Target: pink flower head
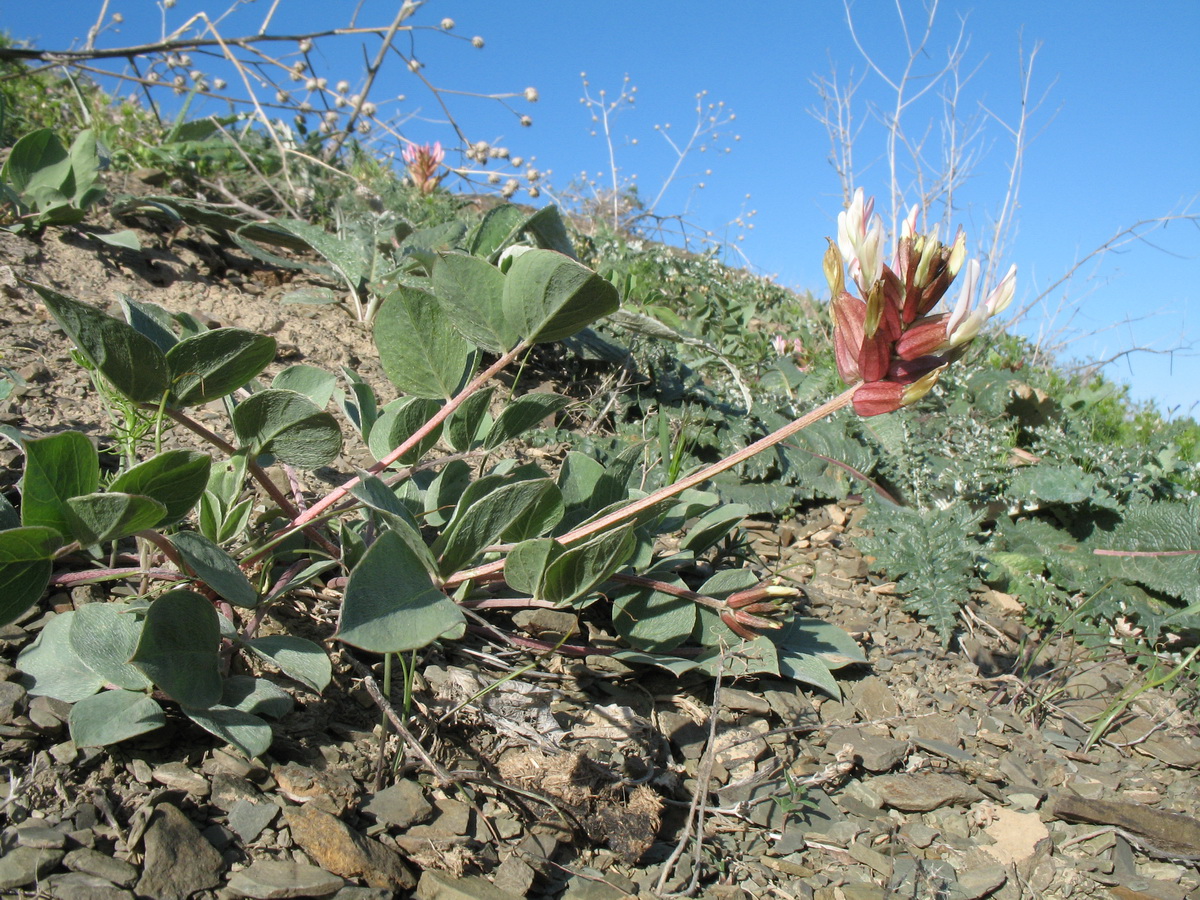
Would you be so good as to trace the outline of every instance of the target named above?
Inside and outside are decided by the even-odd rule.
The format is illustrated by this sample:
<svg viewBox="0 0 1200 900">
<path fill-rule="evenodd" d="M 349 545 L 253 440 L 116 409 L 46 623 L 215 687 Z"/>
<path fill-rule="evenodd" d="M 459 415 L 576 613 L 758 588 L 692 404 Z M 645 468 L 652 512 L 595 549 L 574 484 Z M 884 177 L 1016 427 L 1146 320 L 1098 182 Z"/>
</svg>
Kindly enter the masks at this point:
<svg viewBox="0 0 1200 900">
<path fill-rule="evenodd" d="M 411 143 L 405 146 L 402 152 L 402 158 L 406 165 L 409 177 L 415 186 L 424 194 L 431 194 L 437 187 L 446 173 L 439 173 L 445 155 L 439 141 L 431 145 Z"/>
</svg>

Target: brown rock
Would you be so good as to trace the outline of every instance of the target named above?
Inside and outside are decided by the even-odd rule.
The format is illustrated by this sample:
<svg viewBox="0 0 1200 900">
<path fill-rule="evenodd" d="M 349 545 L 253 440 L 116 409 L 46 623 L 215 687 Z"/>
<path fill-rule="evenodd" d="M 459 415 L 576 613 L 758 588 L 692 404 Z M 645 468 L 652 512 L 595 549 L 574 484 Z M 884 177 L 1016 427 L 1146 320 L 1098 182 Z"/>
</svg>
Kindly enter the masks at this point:
<svg viewBox="0 0 1200 900">
<path fill-rule="evenodd" d="M 1068 821 L 1117 826 L 1142 838 L 1161 853 L 1174 856 L 1189 857 L 1200 855 L 1200 820 L 1186 815 L 1162 811 L 1137 803 L 1109 800 L 1092 800 L 1070 794 L 1060 794 L 1054 801 L 1052 813 L 1055 817 Z"/>
<path fill-rule="evenodd" d="M 293 763 L 274 767 L 271 772 L 283 794 L 294 802 L 314 805 L 336 816 L 345 813 L 355 802 L 357 786 L 352 776 L 345 772 L 333 770 L 319 770 Z"/>
<path fill-rule="evenodd" d="M 185 900 L 198 891 L 216 887 L 221 882 L 224 863 L 220 854 L 200 833 L 181 811 L 171 804 L 163 803 L 155 808 L 143 839 L 145 851 L 142 875 L 135 889 L 137 894 L 162 900 Z"/>
<path fill-rule="evenodd" d="M 867 786 L 877 793 L 885 805 L 902 811 L 915 812 L 927 812 L 947 805 L 968 803 L 983 799 L 983 794 L 971 785 L 952 776 L 937 774 L 902 775 L 880 776 L 867 781 Z"/>
<path fill-rule="evenodd" d="M 369 886 L 391 890 L 411 890 L 416 884 L 416 878 L 399 855 L 376 841 L 359 833 L 334 816 L 312 805 L 286 807 L 283 811 L 285 821 L 295 842 L 323 869 L 346 878 L 363 878 Z"/>
</svg>

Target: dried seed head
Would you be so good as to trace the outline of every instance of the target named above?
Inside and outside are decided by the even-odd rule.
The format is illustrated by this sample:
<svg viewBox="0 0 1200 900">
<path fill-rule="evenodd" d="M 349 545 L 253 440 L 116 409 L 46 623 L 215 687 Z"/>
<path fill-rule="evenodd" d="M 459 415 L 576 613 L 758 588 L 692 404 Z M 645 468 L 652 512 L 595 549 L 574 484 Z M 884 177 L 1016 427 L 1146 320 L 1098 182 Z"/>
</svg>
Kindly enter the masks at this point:
<svg viewBox="0 0 1200 900">
<path fill-rule="evenodd" d="M 493 172 L 488 175 L 488 184 L 498 184 L 501 179 L 500 173 Z"/>
<path fill-rule="evenodd" d="M 407 65 L 410 71 L 414 72 L 418 72 L 424 65 L 414 58 L 408 61 Z"/>
<path fill-rule="evenodd" d="M 540 196 L 540 190 L 535 186 L 533 186 L 528 189 L 528 194 L 530 198 L 536 198 Z"/>
<path fill-rule="evenodd" d="M 442 19 L 440 26 L 443 30 L 447 30 L 448 31 L 453 29 L 455 25 L 455 21 L 451 18 L 447 17 Z"/>
<path fill-rule="evenodd" d="M 213 82 L 213 88 L 218 91 L 224 90 L 226 88 L 227 84 L 225 80 L 220 78 L 216 78 Z"/>
<path fill-rule="evenodd" d="M 501 193 L 506 198 L 510 198 L 515 193 L 519 186 L 518 180 L 511 178 L 506 181 Z"/>
<path fill-rule="evenodd" d="M 299 52 L 307 54 L 313 49 L 313 42 L 309 39 L 305 38 L 299 42 L 298 46 Z"/>
<path fill-rule="evenodd" d="M 276 95 L 276 101 L 281 104 L 287 104 L 290 100 L 290 96 L 287 91 L 280 89 Z"/>
<path fill-rule="evenodd" d="M 305 83 L 305 89 L 311 92 L 319 89 L 318 79 L 313 78 L 309 78 Z"/>
<path fill-rule="evenodd" d="M 370 125 L 366 120 L 361 120 L 357 124 L 356 128 L 359 132 L 364 134 L 370 132 Z"/>
<path fill-rule="evenodd" d="M 124 21 L 124 17 L 122 13 L 117 12 L 112 15 L 112 22 L 115 24 L 122 24 Z"/>
<path fill-rule="evenodd" d="M 480 36 L 474 36 L 471 40 L 472 46 L 478 49 L 482 49 L 485 45 L 484 39 Z"/>
<path fill-rule="evenodd" d="M 362 114 L 371 117 L 375 116 L 377 109 L 376 104 L 369 102 L 365 102 L 361 107 Z"/>
<path fill-rule="evenodd" d="M 520 118 L 520 124 L 524 127 L 528 127 L 532 125 L 532 118 L 527 115 L 522 115 Z"/>
<path fill-rule="evenodd" d="M 350 83 L 345 80 L 341 80 L 337 82 L 336 87 L 337 92 L 341 94 L 345 94 L 350 88 Z"/>
<path fill-rule="evenodd" d="M 539 94 L 536 88 L 532 87 L 527 87 L 524 91 L 524 96 L 527 102 L 537 102 L 539 98 Z"/>
</svg>

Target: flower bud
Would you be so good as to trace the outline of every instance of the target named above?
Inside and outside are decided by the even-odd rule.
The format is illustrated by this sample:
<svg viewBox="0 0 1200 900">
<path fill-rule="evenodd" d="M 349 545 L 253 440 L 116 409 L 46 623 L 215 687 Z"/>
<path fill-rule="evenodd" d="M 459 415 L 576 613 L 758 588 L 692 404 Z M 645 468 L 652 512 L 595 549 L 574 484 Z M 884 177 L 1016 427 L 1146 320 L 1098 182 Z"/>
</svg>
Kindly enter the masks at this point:
<svg viewBox="0 0 1200 900">
<path fill-rule="evenodd" d="M 947 313 L 926 317 L 911 324 L 896 344 L 896 351 L 902 360 L 909 361 L 938 352 L 946 346 L 948 339 L 947 323 L 951 315 Z"/>
<path fill-rule="evenodd" d="M 830 291 L 830 296 L 836 298 L 845 292 L 844 267 L 844 261 L 841 253 L 833 239 L 827 238 L 828 247 L 823 258 L 823 269 Z"/>
</svg>

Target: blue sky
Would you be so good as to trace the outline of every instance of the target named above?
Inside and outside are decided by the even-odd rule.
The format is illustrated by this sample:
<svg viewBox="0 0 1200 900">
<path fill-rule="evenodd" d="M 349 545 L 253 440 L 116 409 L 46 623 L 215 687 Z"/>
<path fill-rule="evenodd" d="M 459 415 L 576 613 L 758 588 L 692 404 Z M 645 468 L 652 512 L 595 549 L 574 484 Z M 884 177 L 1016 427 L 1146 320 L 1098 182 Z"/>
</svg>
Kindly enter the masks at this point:
<svg viewBox="0 0 1200 900">
<path fill-rule="evenodd" d="M 675 160 L 655 126 L 670 123 L 677 138 L 691 129 L 698 90 L 736 115 L 712 150 L 686 159 L 659 211 L 686 214 L 695 227 L 734 237 L 725 224 L 755 209 L 740 249 L 755 267 L 790 286 L 822 291 L 821 256 L 842 201 L 825 129 L 809 112 L 820 104 L 812 80 L 836 68 L 841 80 L 866 70 L 838 1 L 722 4 L 708 0 L 614 0 L 604 3 L 430 0 L 409 22 L 434 27 L 447 15 L 455 20 L 454 37 L 483 36 L 483 50 L 434 30 L 417 30 L 403 46 L 424 63 L 423 75 L 442 88 L 483 92 L 539 91 L 536 105 L 513 97 L 511 108 L 534 119 L 529 129 L 495 103 L 454 95 L 446 100 L 472 139 L 501 144 L 550 171 L 549 184 L 561 191 L 579 172 L 608 172 L 608 150 L 581 104 L 583 71 L 592 92 L 618 93 L 627 74 L 639 98 L 613 121 L 613 150 L 623 177 L 637 174 L 643 198 L 654 195 Z M 985 108 L 1013 122 L 1020 103 L 1019 50 L 1040 45 L 1033 67 L 1031 141 L 1025 154 L 1016 234 L 1007 258 L 1020 267 L 1017 307 L 1033 299 L 1099 245 L 1136 222 L 1200 209 L 1200 3 L 1184 0 L 1139 4 L 1109 0 L 1010 0 L 1004 3 L 943 1 L 913 86 L 939 69 L 964 17 L 966 37 L 960 111 L 967 118 Z M 1052 293 L 1017 326 L 1024 334 L 1070 338 L 1065 358 L 1105 359 L 1137 345 L 1161 351 L 1194 344 L 1170 355 L 1139 353 L 1123 357 L 1106 371 L 1167 412 L 1200 414 L 1200 227 L 1179 219 L 1148 237 L 1080 267 L 1078 278 Z M 1010 136 L 992 120 L 984 120 L 971 177 L 958 194 L 953 218 L 974 239 L 1003 196 L 1011 153 Z M 385 67 L 370 96 L 385 110 L 412 114 L 402 131 L 415 140 L 453 139 L 435 102 L 399 60 Z M 0 26 L 43 47 L 62 47 L 83 36 L 101 5 L 99 0 L 62 0 L 78 14 L 47 19 L 44 5 L 4 3 Z M 868 77 L 855 95 L 857 121 L 866 123 L 855 150 L 857 182 L 882 199 L 888 184 L 884 139 L 867 106 L 888 101 L 878 77 Z M 888 75 L 897 75 L 906 57 L 895 5 L 859 0 L 851 7 L 859 39 Z M 288 33 L 344 25 L 357 3 L 280 0 L 274 28 Z M 374 56 L 377 38 L 319 40 L 313 58 L 329 80 L 359 81 L 364 56 Z M 100 47 L 134 43 L 158 36 L 164 14 L 151 0 L 110 0 L 109 11 L 125 16 L 119 31 L 101 35 Z M 931 95 L 908 111 L 911 133 L 929 132 L 926 148 L 937 149 L 944 109 Z M 270 4 L 261 0 L 238 7 L 220 26 L 224 36 L 254 32 Z M 387 24 L 397 8 L 395 0 L 364 0 L 359 24 Z M 181 0 L 165 16 L 171 28 L 201 9 L 218 15 L 227 5 Z M 926 6 L 903 0 L 912 33 L 921 32 Z"/>
</svg>

